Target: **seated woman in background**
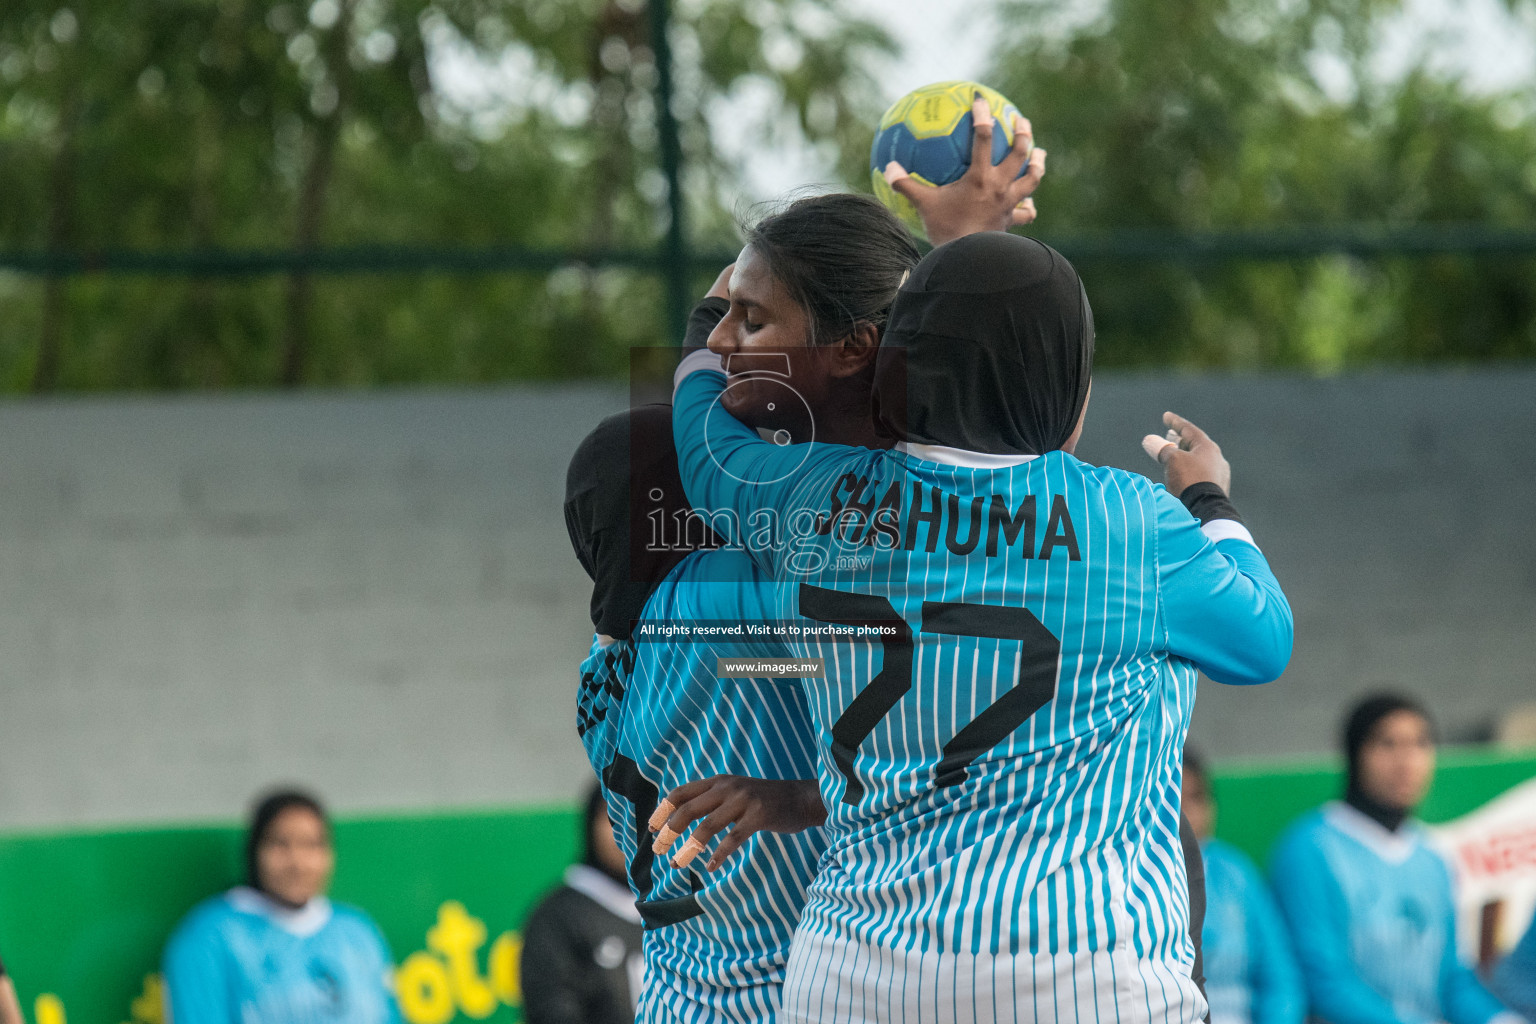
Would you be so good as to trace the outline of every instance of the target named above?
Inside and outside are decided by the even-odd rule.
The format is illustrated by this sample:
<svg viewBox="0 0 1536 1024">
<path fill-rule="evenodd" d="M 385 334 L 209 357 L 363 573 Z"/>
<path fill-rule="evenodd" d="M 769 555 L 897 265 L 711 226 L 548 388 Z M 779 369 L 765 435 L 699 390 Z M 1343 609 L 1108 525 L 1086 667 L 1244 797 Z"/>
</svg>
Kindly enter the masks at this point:
<svg viewBox="0 0 1536 1024">
<path fill-rule="evenodd" d="M 302 792 L 284 791 L 265 797 L 254 810 L 246 845 L 247 884 L 202 902 L 185 917 L 173 935 L 164 955 L 167 1017 L 176 1024 L 297 1024 L 341 1022 L 345 1024 L 397 1024 L 399 1017 L 389 980 L 392 961 L 377 926 L 362 911 L 332 904 L 325 896 L 335 865 L 330 823 L 318 801 Z"/>
<path fill-rule="evenodd" d="M 1302 1024 L 1306 1013 L 1306 997 L 1287 933 L 1267 887 L 1250 859 L 1239 848 L 1214 837 L 1216 807 L 1205 765 L 1190 747 L 1184 748 L 1182 798 L 1184 812 L 1200 842 L 1205 874 L 1205 913 L 1202 936 L 1206 991 L 1212 1024 Z"/>
<path fill-rule="evenodd" d="M 1497 1002 L 1457 954 L 1453 882 L 1447 865 L 1427 843 L 1423 829 L 1409 816 L 1428 790 L 1435 764 L 1435 743 L 1429 714 L 1414 700 L 1396 695 L 1377 695 L 1360 702 L 1347 718 L 1343 734 L 1348 777 L 1345 798 L 1304 815 L 1285 832 L 1270 859 L 1276 898 L 1291 932 L 1314 1015 L 1333 1024 L 1485 1024 L 1500 1019 L 1513 1023 L 1522 1019 Z"/>
<path fill-rule="evenodd" d="M 1519 943 L 1503 960 L 1495 972 L 1492 981 L 1495 991 L 1511 1008 L 1525 1016 L 1529 1020 L 1536 1020 L 1536 920 L 1533 920 Z"/>
</svg>

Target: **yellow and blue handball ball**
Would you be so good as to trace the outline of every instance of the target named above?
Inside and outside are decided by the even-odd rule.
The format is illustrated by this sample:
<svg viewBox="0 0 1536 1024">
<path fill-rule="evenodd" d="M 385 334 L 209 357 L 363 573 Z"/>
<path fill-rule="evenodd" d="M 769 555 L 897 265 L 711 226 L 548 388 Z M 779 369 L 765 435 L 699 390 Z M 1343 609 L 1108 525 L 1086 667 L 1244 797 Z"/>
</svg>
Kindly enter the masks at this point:
<svg viewBox="0 0 1536 1024">
<path fill-rule="evenodd" d="M 1002 93 L 972 81 L 945 81 L 921 87 L 898 99 L 882 116 L 871 150 L 871 180 L 875 195 L 917 235 L 926 235 L 913 203 L 890 188 L 884 177 L 884 168 L 894 159 L 914 178 L 927 185 L 944 185 L 959 179 L 970 166 L 973 137 L 973 101 L 978 93 L 986 100 L 999 130 L 993 133 L 992 164 L 1000 163 L 1013 144 L 1015 116 L 1019 111 Z"/>
</svg>

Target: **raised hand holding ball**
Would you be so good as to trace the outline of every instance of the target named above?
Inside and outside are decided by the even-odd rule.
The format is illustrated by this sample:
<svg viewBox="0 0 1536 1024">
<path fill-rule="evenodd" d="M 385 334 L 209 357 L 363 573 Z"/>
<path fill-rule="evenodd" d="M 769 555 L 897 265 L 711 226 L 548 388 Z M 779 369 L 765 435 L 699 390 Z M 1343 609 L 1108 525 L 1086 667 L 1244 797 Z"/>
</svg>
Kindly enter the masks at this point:
<svg viewBox="0 0 1536 1024">
<path fill-rule="evenodd" d="M 1034 147 L 1032 127 L 1012 103 L 996 91 L 976 82 L 942 82 L 915 90 L 893 104 L 882 120 L 871 151 L 871 174 L 875 195 L 917 234 L 925 234 L 935 246 L 975 231 L 1006 230 L 1009 226 L 1031 223 L 1037 214 L 1031 197 L 1045 171 L 1045 150 Z"/>
</svg>

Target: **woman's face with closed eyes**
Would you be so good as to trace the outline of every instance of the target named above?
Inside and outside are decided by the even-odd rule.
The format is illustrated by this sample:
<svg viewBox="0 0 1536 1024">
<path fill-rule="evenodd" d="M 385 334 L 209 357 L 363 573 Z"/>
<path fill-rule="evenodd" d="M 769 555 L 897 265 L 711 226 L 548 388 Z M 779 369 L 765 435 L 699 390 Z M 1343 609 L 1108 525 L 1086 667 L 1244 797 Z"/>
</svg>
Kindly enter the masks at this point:
<svg viewBox="0 0 1536 1024">
<path fill-rule="evenodd" d="M 787 432 L 787 439 L 798 442 L 812 439 L 811 411 L 824 403 L 833 374 L 830 346 L 813 345 L 811 317 L 771 272 L 768 262 L 749 246 L 742 250 L 729 281 L 730 309 L 708 338 L 708 347 L 725 360 L 728 382 L 720 401 L 727 411 L 750 427 Z"/>
</svg>

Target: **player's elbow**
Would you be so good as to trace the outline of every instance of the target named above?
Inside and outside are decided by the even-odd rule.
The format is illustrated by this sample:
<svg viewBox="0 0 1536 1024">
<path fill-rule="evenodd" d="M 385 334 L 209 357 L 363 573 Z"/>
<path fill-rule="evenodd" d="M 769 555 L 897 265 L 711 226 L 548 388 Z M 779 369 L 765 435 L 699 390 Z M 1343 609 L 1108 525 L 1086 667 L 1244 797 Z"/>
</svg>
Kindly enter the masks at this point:
<svg viewBox="0 0 1536 1024">
<path fill-rule="evenodd" d="M 1237 686 L 1261 685 L 1278 679 L 1289 664 L 1293 648 L 1293 631 L 1289 608 L 1283 616 L 1257 624 L 1232 651 L 1232 656 L 1226 664 L 1202 666 L 1207 676 L 1218 683 Z"/>
<path fill-rule="evenodd" d="M 1260 644 L 1255 660 L 1253 673 L 1248 682 L 1253 685 L 1268 683 L 1277 680 L 1288 666 L 1293 650 L 1293 629 L 1288 615 L 1283 625 L 1272 629 Z"/>
<path fill-rule="evenodd" d="M 1278 679 L 1289 664 L 1294 644 L 1294 623 L 1292 611 L 1286 598 L 1277 590 L 1266 599 L 1259 617 L 1259 627 L 1255 632 L 1250 653 L 1250 670 L 1245 681 L 1248 685 L 1264 684 Z"/>
</svg>

